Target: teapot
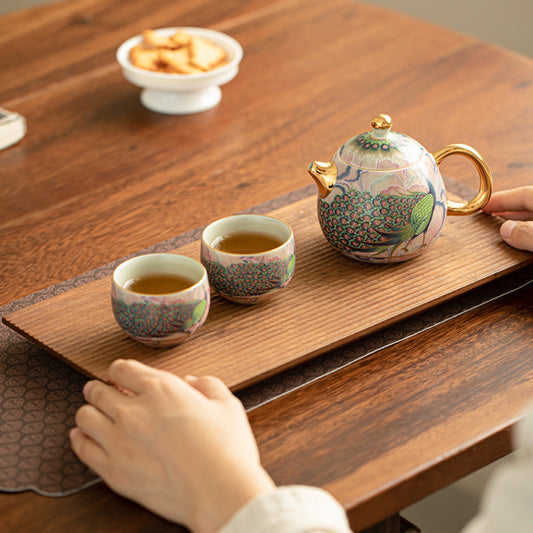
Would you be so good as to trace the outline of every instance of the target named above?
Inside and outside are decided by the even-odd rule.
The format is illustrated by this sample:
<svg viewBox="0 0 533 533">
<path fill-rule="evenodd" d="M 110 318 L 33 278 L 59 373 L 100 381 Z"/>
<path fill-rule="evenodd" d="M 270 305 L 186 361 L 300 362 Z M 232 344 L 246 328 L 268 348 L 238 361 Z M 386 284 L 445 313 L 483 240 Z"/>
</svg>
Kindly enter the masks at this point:
<svg viewBox="0 0 533 533">
<path fill-rule="evenodd" d="M 433 153 L 429 152 L 414 139 L 404 134 L 391 131 L 392 121 L 388 115 L 381 114 L 374 117 L 371 123 L 373 130 L 355 136 L 339 147 L 329 162 L 313 161 L 307 169 L 318 186 L 318 218 L 323 233 L 329 243 L 342 254 L 357 260 L 374 263 L 387 263 L 404 261 L 415 257 L 427 250 L 441 232 L 446 215 L 468 215 L 481 210 L 489 199 L 492 191 L 492 178 L 490 169 L 477 151 L 465 144 L 451 144 Z M 480 184 L 476 197 L 465 203 L 456 203 L 447 199 L 444 183 L 438 167 L 441 161 L 453 154 L 465 156 L 473 162 L 479 174 Z"/>
</svg>

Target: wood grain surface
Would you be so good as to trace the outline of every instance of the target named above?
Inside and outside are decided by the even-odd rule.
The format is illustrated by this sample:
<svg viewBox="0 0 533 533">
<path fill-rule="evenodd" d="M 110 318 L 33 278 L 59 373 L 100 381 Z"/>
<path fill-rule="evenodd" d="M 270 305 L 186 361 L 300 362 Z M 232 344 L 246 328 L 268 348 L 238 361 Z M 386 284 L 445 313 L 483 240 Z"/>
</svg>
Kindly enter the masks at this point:
<svg viewBox="0 0 533 533">
<path fill-rule="evenodd" d="M 277 482 L 313 483 L 327 488 L 351 510 L 352 522 L 358 530 L 372 524 L 376 517 L 385 517 L 408 506 L 414 497 L 420 499 L 506 453 L 509 447 L 509 427 L 519 418 L 523 408 L 533 397 L 533 366 L 531 334 L 533 330 L 533 285 L 523 292 L 489 304 L 380 352 L 302 389 L 251 412 L 250 419 L 259 443 L 263 461 Z M 283 454 L 277 448 L 281 439 L 284 444 Z"/>
<path fill-rule="evenodd" d="M 28 26 L 18 23 L 25 13 L 2 16 L 0 29 L 4 47 L 0 72 L 0 104 L 25 115 L 30 130 L 22 143 L 0 154 L 3 193 L 0 199 L 0 225 L 4 262 L 0 285 L 1 303 L 20 297 L 204 224 L 207 219 L 225 216 L 309 184 L 308 161 L 330 157 L 339 145 L 355 134 L 370 129 L 370 120 L 378 111 L 392 115 L 395 130 L 411 135 L 432 151 L 454 141 L 470 144 L 485 156 L 493 171 L 496 188 L 531 183 L 526 172 L 529 151 L 522 130 L 513 123 L 520 116 L 523 124 L 531 114 L 531 61 L 493 49 L 472 39 L 435 28 L 400 15 L 344 0 L 282 1 L 258 10 L 256 3 L 228 2 L 228 7 L 158 0 L 151 8 L 142 0 L 129 3 L 99 1 L 68 2 L 35 11 Z M 146 26 L 206 25 L 226 31 L 243 45 L 245 53 L 238 77 L 222 88 L 223 98 L 218 107 L 201 114 L 178 117 L 155 114 L 141 107 L 138 89 L 124 80 L 113 54 L 120 43 Z M 477 183 L 475 169 L 456 158 L 458 169 L 446 161 L 446 174 L 465 183 Z M 24 41 L 28 31 L 41 48 Z M 308 30 L 320 26 L 321 39 Z M 387 39 L 381 39 L 382 28 L 387 27 Z"/>
<path fill-rule="evenodd" d="M 297 263 L 295 274 L 289 285 L 271 300 L 255 306 L 241 306 L 214 295 L 207 321 L 195 335 L 185 343 L 172 348 L 158 349 L 147 347 L 126 336 L 114 319 L 110 303 L 110 276 L 86 284 L 3 317 L 4 322 L 87 375 L 106 380 L 109 365 L 115 358 L 134 358 L 158 368 L 180 375 L 217 375 L 232 389 L 237 390 L 334 348 L 380 329 L 533 262 L 532 254 L 513 249 L 503 243 L 499 234 L 499 218 L 480 214 L 468 217 L 448 217 L 443 231 L 433 246 L 420 257 L 400 264 L 374 265 L 351 260 L 336 252 L 324 239 L 317 219 L 315 195 L 269 213 L 291 225 L 295 236 Z M 199 240 L 172 251 L 199 260 Z"/>
<path fill-rule="evenodd" d="M 530 59 L 408 17 L 348 0 L 191 0 L 185 3 L 168 0 L 69 0 L 0 17 L 0 105 L 25 115 L 29 131 L 21 143 L 0 152 L 0 304 L 4 304 L 225 216 L 308 184 L 307 165 L 310 160 L 329 158 L 336 148 L 354 134 L 368 130 L 371 116 L 382 111 L 392 115 L 395 130 L 409 134 L 432 151 L 454 141 L 470 144 L 483 154 L 493 172 L 496 190 L 532 183 L 533 65 Z M 329 488 L 349 511 L 356 531 L 375 523 L 510 451 L 509 431 L 533 396 L 531 288 L 492 303 L 391 347 L 250 413 L 264 463 L 278 483 L 313 483 Z M 120 43 L 145 28 L 178 25 L 207 26 L 227 32 L 243 45 L 244 57 L 238 77 L 222 88 L 222 103 L 206 113 L 180 117 L 153 114 L 139 104 L 139 89 L 125 81 L 113 56 Z M 99 485 L 65 498 L 49 499 L 30 493 L 0 495 L 1 527 L 22 533 L 51 532 L 182 531 Z M 444 173 L 474 188 L 477 180 L 473 167 L 459 159 L 445 163 Z"/>
</svg>

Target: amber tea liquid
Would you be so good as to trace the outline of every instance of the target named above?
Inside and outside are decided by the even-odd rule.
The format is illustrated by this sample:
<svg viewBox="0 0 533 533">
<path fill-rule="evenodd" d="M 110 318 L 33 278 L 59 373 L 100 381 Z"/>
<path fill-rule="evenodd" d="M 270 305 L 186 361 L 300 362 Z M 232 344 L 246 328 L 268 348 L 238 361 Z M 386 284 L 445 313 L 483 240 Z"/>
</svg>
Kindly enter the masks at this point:
<svg viewBox="0 0 533 533">
<path fill-rule="evenodd" d="M 171 274 L 149 274 L 149 275 L 137 277 L 129 280 L 124 284 L 124 288 L 131 291 L 143 294 L 165 294 L 182 291 L 192 286 L 195 282 L 183 276 Z"/>
<path fill-rule="evenodd" d="M 276 248 L 283 244 L 283 241 L 268 234 L 258 232 L 242 231 L 221 236 L 216 238 L 212 245 L 215 248 L 224 252 L 238 254 L 251 254 L 262 253 Z"/>
</svg>

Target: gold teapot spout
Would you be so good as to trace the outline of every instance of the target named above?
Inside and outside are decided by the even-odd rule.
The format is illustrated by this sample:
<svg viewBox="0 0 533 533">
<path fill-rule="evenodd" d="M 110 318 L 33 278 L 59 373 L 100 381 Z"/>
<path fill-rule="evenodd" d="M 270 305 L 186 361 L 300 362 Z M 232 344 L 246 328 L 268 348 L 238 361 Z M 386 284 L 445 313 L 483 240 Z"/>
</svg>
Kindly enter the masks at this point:
<svg viewBox="0 0 533 533">
<path fill-rule="evenodd" d="M 333 188 L 337 178 L 337 168 L 334 161 L 323 162 L 315 161 L 308 166 L 308 172 L 317 184 L 319 196 L 322 198 L 326 198 Z"/>
</svg>

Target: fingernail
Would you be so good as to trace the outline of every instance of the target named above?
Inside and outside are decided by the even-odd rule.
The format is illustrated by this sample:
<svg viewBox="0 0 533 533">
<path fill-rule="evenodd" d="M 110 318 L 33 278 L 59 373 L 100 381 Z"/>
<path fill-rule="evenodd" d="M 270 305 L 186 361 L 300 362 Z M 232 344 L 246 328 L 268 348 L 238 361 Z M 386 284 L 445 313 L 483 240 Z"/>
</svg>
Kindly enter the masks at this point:
<svg viewBox="0 0 533 533">
<path fill-rule="evenodd" d="M 83 394 L 86 399 L 87 397 L 87 396 L 92 388 L 94 383 L 94 381 L 90 381 L 86 382 L 83 388 Z"/>
<path fill-rule="evenodd" d="M 77 427 L 73 427 L 69 432 L 69 438 L 72 439 L 76 433 L 77 433 L 78 429 Z"/>
<path fill-rule="evenodd" d="M 510 238 L 513 231 L 517 223 L 516 221 L 510 220 L 506 220 L 502 225 L 500 229 L 500 231 L 501 235 L 504 240 L 508 240 Z"/>
<path fill-rule="evenodd" d="M 193 382 L 198 380 L 198 378 L 196 376 L 192 375 L 187 375 L 183 378 L 188 382 Z"/>
</svg>

